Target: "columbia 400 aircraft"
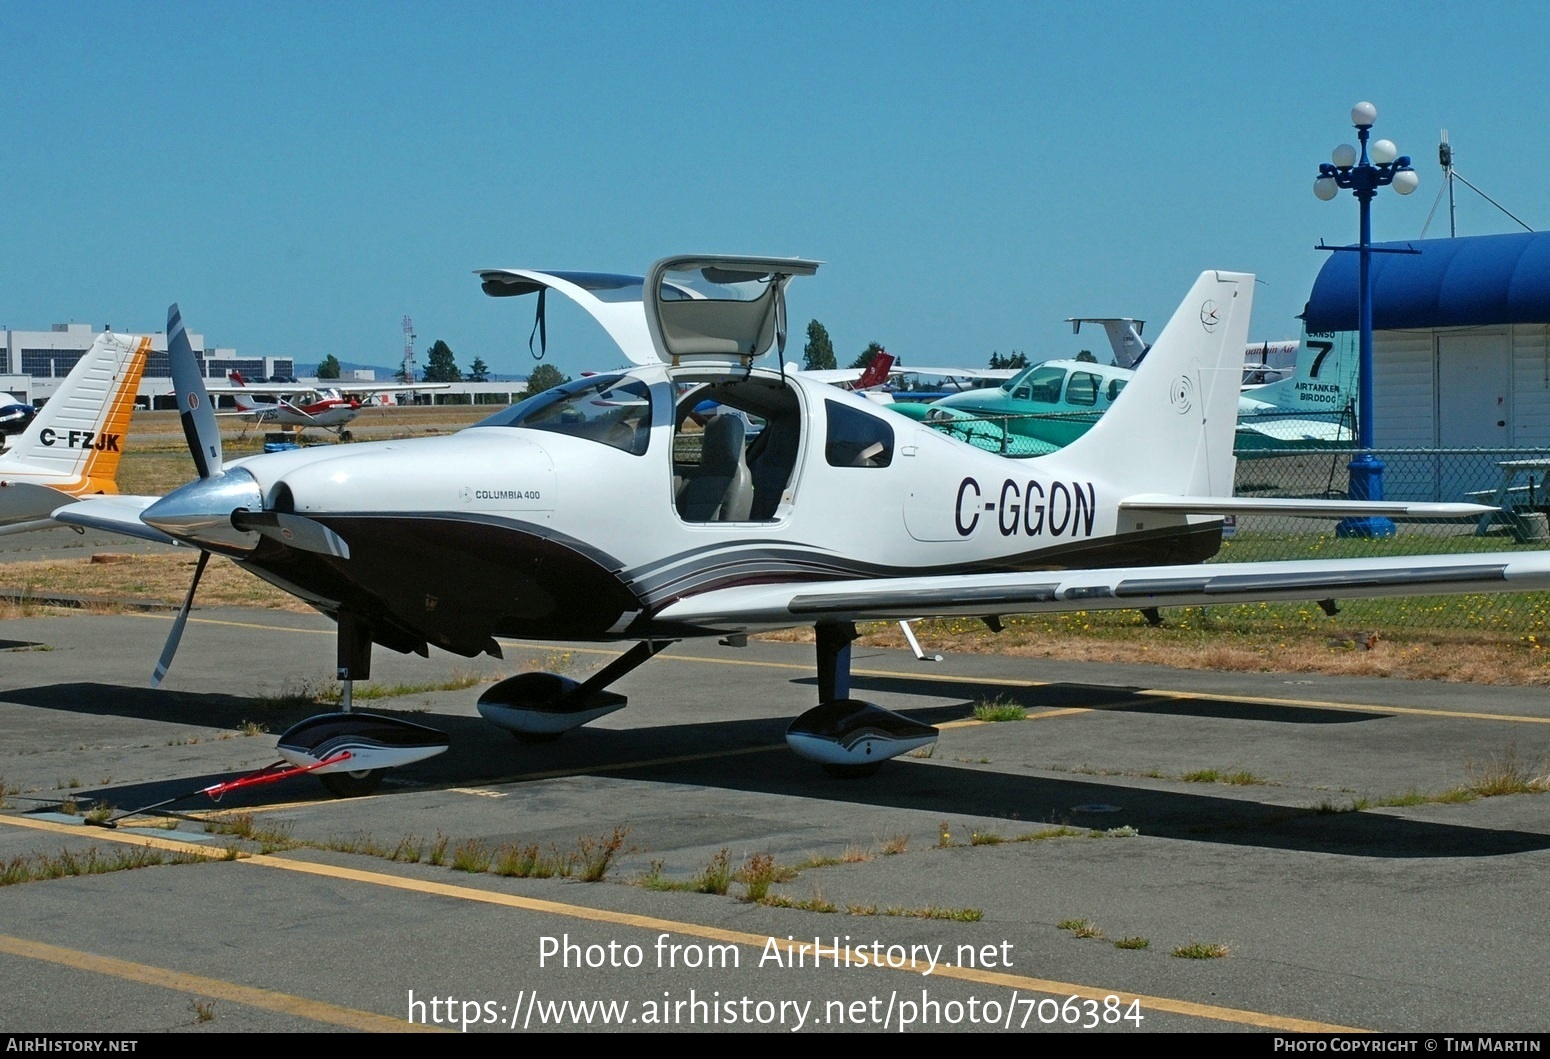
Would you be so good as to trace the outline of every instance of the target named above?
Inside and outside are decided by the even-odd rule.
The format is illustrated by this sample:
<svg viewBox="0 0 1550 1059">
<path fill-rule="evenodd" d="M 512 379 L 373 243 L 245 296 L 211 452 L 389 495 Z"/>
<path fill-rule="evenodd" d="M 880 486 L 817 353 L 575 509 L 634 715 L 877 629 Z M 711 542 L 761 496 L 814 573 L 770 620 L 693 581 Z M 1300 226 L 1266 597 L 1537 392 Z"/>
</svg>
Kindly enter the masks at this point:
<svg viewBox="0 0 1550 1059">
<path fill-rule="evenodd" d="M 152 344 L 150 337 L 102 333 L 79 359 L 53 396 L 0 456 L 0 535 L 55 526 L 49 515 L 63 502 L 62 496 L 117 493 L 116 473 L 138 387 Z"/>
<path fill-rule="evenodd" d="M 484 717 L 526 739 L 548 739 L 626 704 L 608 686 L 677 639 L 741 637 L 755 630 L 813 624 L 817 631 L 818 705 L 790 725 L 791 748 L 836 770 L 861 771 L 935 738 L 935 729 L 849 697 L 849 649 L 858 620 L 1017 613 L 1360 596 L 1537 589 L 1550 585 L 1547 553 L 1508 553 L 1198 566 L 1218 549 L 1223 513 L 1291 512 L 1332 516 L 1472 516 L 1479 506 L 1232 498 L 1234 429 L 1254 277 L 1216 270 L 1201 275 L 1112 409 L 1083 437 L 1049 456 L 1013 461 L 957 441 L 854 394 L 796 375 L 754 368 L 754 359 L 785 342 L 785 286 L 819 267 L 808 260 L 690 256 L 659 260 L 646 277 L 522 270 L 481 271 L 484 291 L 498 297 L 557 291 L 589 310 L 635 366 L 571 382 L 519 403 L 454 436 L 265 454 L 223 465 L 213 418 L 174 306 L 168 329 L 180 405 L 201 478 L 150 504 L 88 500 L 56 513 L 59 520 L 191 544 L 204 553 L 156 674 L 167 670 L 208 553 L 221 553 L 336 619 L 344 710 L 303 721 L 279 738 L 281 753 L 343 795 L 371 790 L 383 770 L 443 751 L 448 736 L 426 727 L 349 710 L 351 681 L 368 676 L 373 644 L 402 652 L 500 653 L 497 636 L 632 643 L 602 671 L 579 683 L 554 674 L 522 673 L 490 688 L 478 702 Z M 692 415 L 707 401 L 742 414 Z M 764 424 L 750 443 L 744 421 Z"/>
</svg>

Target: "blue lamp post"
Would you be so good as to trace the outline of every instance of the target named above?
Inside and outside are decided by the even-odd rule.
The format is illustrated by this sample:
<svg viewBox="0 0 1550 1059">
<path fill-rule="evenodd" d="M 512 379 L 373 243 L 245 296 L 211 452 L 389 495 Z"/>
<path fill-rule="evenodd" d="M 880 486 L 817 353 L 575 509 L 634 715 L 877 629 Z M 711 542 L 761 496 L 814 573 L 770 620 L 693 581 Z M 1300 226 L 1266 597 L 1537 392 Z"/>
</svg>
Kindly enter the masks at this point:
<svg viewBox="0 0 1550 1059">
<path fill-rule="evenodd" d="M 1372 340 L 1371 228 L 1370 208 L 1378 187 L 1391 186 L 1400 195 L 1409 195 L 1420 183 L 1408 156 L 1399 156 L 1395 145 L 1387 139 L 1373 142 L 1369 161 L 1368 140 L 1378 112 L 1371 102 L 1360 102 L 1352 109 L 1351 117 L 1358 134 L 1360 150 L 1344 143 L 1332 152 L 1331 163 L 1321 163 L 1313 191 L 1320 200 L 1330 201 L 1343 189 L 1351 190 L 1359 202 L 1360 224 L 1359 257 L 1358 314 L 1359 320 L 1358 447 L 1362 450 L 1349 464 L 1349 495 L 1352 499 L 1383 500 L 1383 464 L 1372 451 L 1374 418 Z M 1394 535 L 1394 524 L 1386 518 L 1359 518 L 1343 520 L 1337 527 L 1338 537 L 1378 537 Z"/>
</svg>

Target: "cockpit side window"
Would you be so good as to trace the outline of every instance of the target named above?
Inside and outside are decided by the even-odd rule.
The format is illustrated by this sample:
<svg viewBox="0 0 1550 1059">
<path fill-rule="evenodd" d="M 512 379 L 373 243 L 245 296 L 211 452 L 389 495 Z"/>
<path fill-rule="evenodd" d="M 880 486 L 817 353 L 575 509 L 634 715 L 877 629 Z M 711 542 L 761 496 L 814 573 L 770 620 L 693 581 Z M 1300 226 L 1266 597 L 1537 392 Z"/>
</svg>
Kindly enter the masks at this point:
<svg viewBox="0 0 1550 1059">
<path fill-rule="evenodd" d="M 828 430 L 825 449 L 826 460 L 833 467 L 885 467 L 890 465 L 894 446 L 894 434 L 891 426 L 879 418 L 837 402 L 825 401 Z"/>
<path fill-rule="evenodd" d="M 1066 396 L 1067 403 L 1074 406 L 1092 406 L 1096 404 L 1101 380 L 1099 376 L 1086 372 L 1073 372 L 1067 385 Z"/>
<path fill-rule="evenodd" d="M 614 375 L 588 378 L 554 388 L 489 417 L 475 425 L 517 427 L 555 432 L 598 442 L 637 456 L 645 454 L 649 443 L 652 418 L 650 389 L 646 383 L 628 376 Z"/>
</svg>

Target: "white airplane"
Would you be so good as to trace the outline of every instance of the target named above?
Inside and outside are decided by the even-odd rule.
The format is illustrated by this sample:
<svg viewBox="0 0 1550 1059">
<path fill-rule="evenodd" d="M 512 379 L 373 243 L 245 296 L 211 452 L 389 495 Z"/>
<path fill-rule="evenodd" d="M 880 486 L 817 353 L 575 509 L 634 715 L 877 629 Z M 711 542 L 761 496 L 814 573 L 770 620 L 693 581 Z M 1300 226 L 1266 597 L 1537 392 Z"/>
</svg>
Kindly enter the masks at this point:
<svg viewBox="0 0 1550 1059">
<path fill-rule="evenodd" d="M 0 390 L 0 441 L 7 435 L 21 433 L 35 416 L 36 408 L 32 405 L 28 404 L 9 393 Z"/>
<path fill-rule="evenodd" d="M 374 384 L 353 390 L 297 384 L 249 383 L 235 370 L 229 377 L 231 384 L 208 387 L 208 393 L 231 395 L 239 409 L 233 413 L 216 413 L 220 415 L 238 415 L 255 424 L 271 424 L 301 429 L 316 428 L 334 431 L 341 441 L 352 440 L 348 428 L 374 396 L 384 398 L 391 394 L 424 392 L 449 389 L 449 383 Z M 310 399 L 300 402 L 288 400 L 286 396 L 304 396 Z"/>
<path fill-rule="evenodd" d="M 151 347 L 151 338 L 105 332 L 97 337 L 25 430 L 12 438 L 9 446 L 0 457 L 0 535 L 53 526 L 50 516 L 66 497 L 117 493 L 116 473 L 138 387 Z"/>
<path fill-rule="evenodd" d="M 483 289 L 494 295 L 558 291 L 591 312 L 635 366 L 557 386 L 451 436 L 257 455 L 224 465 L 212 415 L 185 339 L 171 342 L 177 391 L 201 478 L 150 504 L 87 501 L 57 512 L 60 521 L 192 544 L 204 553 L 155 675 L 170 665 L 207 556 L 217 552 L 337 619 L 342 711 L 305 720 L 279 738 L 281 754 L 343 795 L 371 790 L 384 770 L 442 752 L 445 733 L 349 709 L 352 680 L 368 677 L 373 644 L 404 652 L 501 653 L 497 637 L 628 642 L 623 655 L 582 683 L 544 672 L 516 675 L 479 698 L 481 714 L 524 739 L 547 739 L 626 705 L 608 686 L 677 639 L 711 636 L 734 644 L 756 630 L 812 624 L 817 630 L 818 706 L 795 720 L 787 735 L 793 750 L 837 770 L 861 771 L 936 738 L 936 730 L 849 696 L 849 648 L 859 621 L 966 615 L 988 620 L 1015 613 L 1535 589 L 1550 586 L 1550 552 L 1198 565 L 1218 550 L 1224 513 L 1475 517 L 1479 505 L 1232 498 L 1234 426 L 1254 277 L 1221 271 L 1202 273 L 1110 413 L 1063 451 L 1015 462 L 953 439 L 855 395 L 798 375 L 753 367 L 754 358 L 785 344 L 785 286 L 819 267 L 802 259 L 688 256 L 659 260 L 644 279 L 585 273 L 482 270 Z M 740 416 L 713 415 L 702 430 L 690 413 L 707 399 L 764 421 L 764 430 L 745 448 Z"/>
</svg>

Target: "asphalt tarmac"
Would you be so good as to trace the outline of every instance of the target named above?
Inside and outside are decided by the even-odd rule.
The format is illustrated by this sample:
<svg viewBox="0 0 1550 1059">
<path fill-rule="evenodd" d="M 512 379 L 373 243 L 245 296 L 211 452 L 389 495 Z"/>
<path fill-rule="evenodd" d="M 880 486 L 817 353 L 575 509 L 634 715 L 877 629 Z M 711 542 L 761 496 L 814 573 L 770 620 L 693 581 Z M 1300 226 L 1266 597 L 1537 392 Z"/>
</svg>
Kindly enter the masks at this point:
<svg viewBox="0 0 1550 1059">
<path fill-rule="evenodd" d="M 857 650 L 853 694 L 943 727 L 934 754 L 891 761 L 870 779 L 833 779 L 783 746 L 784 725 L 816 701 L 811 646 L 680 644 L 616 684 L 631 706 L 548 745 L 520 744 L 476 716 L 477 687 L 440 687 L 539 667 L 581 675 L 617 653 L 602 646 L 505 644 L 505 659 L 374 655 L 374 683 L 400 693 L 356 705 L 402 713 L 452 734 L 449 753 L 399 770 L 371 797 L 337 801 L 308 776 L 231 792 L 218 805 L 194 791 L 272 763 L 275 733 L 322 708 L 303 701 L 330 686 L 333 626 L 321 616 L 220 609 L 196 611 L 164 688 L 146 688 L 172 614 L 24 616 L 4 622 L 0 659 L 0 863 L 7 875 L 195 851 L 199 860 L 0 885 L 0 1031 L 122 1033 L 427 1028 L 509 1033 L 556 1029 L 834 1031 L 1542 1031 L 1550 1027 L 1550 916 L 1541 892 L 1550 860 L 1550 796 L 1521 794 L 1451 803 L 1436 797 L 1508 762 L 1538 774 L 1550 750 L 1550 710 L 1544 690 L 1060 663 L 965 655 L 925 664 L 902 652 Z M 458 869 L 596 851 L 617 831 L 622 839 L 601 883 Z M 685 890 L 723 861 L 734 873 L 758 856 L 790 869 L 768 889 L 791 908 L 745 902 L 742 881 L 720 894 Z M 112 831 L 82 822 L 93 805 L 126 810 L 180 796 L 176 816 L 141 816 Z M 997 698 L 1027 707 L 1027 720 L 974 722 L 973 704 Z M 249 835 L 211 833 L 212 816 Z"/>
</svg>

